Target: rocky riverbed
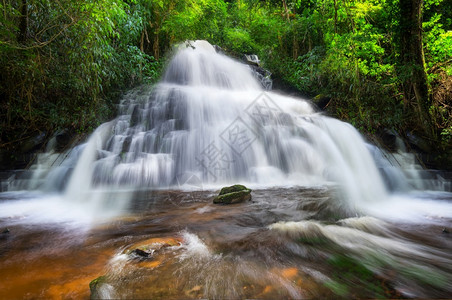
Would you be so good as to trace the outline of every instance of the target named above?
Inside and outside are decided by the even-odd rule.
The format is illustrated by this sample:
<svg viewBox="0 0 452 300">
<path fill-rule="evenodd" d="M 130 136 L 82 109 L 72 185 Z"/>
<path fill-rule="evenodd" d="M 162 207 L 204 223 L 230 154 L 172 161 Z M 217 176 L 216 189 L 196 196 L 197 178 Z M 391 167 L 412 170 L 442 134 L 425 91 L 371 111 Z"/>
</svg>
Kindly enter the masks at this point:
<svg viewBox="0 0 452 300">
<path fill-rule="evenodd" d="M 30 215 L 14 215 L 0 220 L 0 228 L 9 228 L 0 235 L 0 275 L 0 298 L 78 298 L 98 297 L 105 298 L 297 298 L 317 298 L 356 297 L 361 298 L 446 297 L 452 292 L 452 257 L 449 250 L 452 245 L 452 238 L 443 229 L 452 227 L 450 216 L 430 215 L 413 222 L 387 220 L 366 215 L 351 216 L 338 205 L 333 187 L 293 187 L 289 188 L 253 189 L 251 201 L 228 205 L 218 205 L 211 203 L 219 191 L 142 191 L 136 193 L 126 215 L 102 223 L 69 225 L 62 222 L 30 224 Z M 431 195 L 427 202 L 451 203 L 450 196 Z M 3 193 L 0 204 L 28 200 L 7 198 Z"/>
</svg>

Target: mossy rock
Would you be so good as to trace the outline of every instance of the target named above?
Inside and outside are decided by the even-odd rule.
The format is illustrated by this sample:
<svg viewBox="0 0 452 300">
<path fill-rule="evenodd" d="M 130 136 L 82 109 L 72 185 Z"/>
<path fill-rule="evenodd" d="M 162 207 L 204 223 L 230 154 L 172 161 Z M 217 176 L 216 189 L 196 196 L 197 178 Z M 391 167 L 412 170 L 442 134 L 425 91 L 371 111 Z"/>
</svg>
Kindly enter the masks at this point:
<svg viewBox="0 0 452 300">
<path fill-rule="evenodd" d="M 91 294 L 91 299 L 95 299 L 99 298 L 99 295 L 98 290 L 100 286 L 101 285 L 106 281 L 106 277 L 107 276 L 103 275 L 96 278 L 89 283 L 89 286 Z"/>
<path fill-rule="evenodd" d="M 218 196 L 214 198 L 213 203 L 218 204 L 231 204 L 238 203 L 250 200 L 251 198 L 251 189 L 246 188 L 245 186 L 241 185 L 237 184 L 239 185 L 235 185 L 228 187 L 226 187 L 222 188 Z"/>
<path fill-rule="evenodd" d="M 144 258 L 152 258 L 153 254 L 162 250 L 169 247 L 178 246 L 182 244 L 182 239 L 177 237 L 165 237 L 161 238 L 153 238 L 142 241 L 134 244 L 122 252 L 129 255 L 133 255 L 137 257 Z"/>
<path fill-rule="evenodd" d="M 251 189 L 249 189 L 243 185 L 238 184 L 228 187 L 226 187 L 222 188 L 219 194 L 220 195 L 222 195 L 235 192 L 244 191 L 249 190 L 251 193 Z"/>
</svg>

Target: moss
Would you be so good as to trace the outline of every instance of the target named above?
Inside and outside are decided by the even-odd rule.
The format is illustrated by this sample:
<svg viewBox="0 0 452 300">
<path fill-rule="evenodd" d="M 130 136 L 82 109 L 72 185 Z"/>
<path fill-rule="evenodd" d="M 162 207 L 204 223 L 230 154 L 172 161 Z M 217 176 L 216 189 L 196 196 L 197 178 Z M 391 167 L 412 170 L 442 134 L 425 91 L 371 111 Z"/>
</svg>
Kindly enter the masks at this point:
<svg viewBox="0 0 452 300">
<path fill-rule="evenodd" d="M 91 298 L 95 297 L 97 296 L 97 292 L 99 285 L 103 284 L 106 280 L 106 275 L 103 275 L 96 278 L 89 283 L 89 286 L 91 294 Z"/>
<path fill-rule="evenodd" d="M 237 184 L 229 187 L 226 187 L 222 188 L 219 194 L 220 195 L 228 194 L 230 193 L 242 191 L 249 190 L 250 192 L 252 191 L 243 185 Z"/>
<path fill-rule="evenodd" d="M 249 189 L 242 185 L 237 184 L 229 187 L 226 187 L 222 188 L 218 196 L 214 198 L 213 203 L 220 204 L 230 204 L 237 203 L 249 200 L 251 199 L 251 189 Z"/>
<path fill-rule="evenodd" d="M 251 199 L 251 195 L 250 194 L 251 190 L 243 190 L 245 191 L 241 191 L 229 193 L 217 196 L 213 201 L 214 203 L 219 204 L 230 204 L 237 203 L 249 200 Z"/>
<path fill-rule="evenodd" d="M 367 279 L 372 277 L 373 273 L 369 270 L 360 262 L 356 259 L 345 255 L 336 255 L 328 260 L 328 263 L 343 273 L 349 273 L 349 275 L 355 275 L 363 279 Z"/>
<path fill-rule="evenodd" d="M 346 285 L 333 280 L 328 280 L 324 282 L 324 285 L 337 295 L 342 297 L 346 297 L 349 293 L 348 287 Z"/>
<path fill-rule="evenodd" d="M 326 261 L 334 268 L 331 281 L 324 284 L 337 295 L 342 297 L 355 298 L 356 293 L 363 293 L 372 298 L 381 298 L 397 296 L 396 291 L 391 288 L 363 264 L 355 258 L 344 255 L 337 254 Z M 350 283 L 353 283 L 354 287 L 353 290 L 349 290 Z"/>
</svg>

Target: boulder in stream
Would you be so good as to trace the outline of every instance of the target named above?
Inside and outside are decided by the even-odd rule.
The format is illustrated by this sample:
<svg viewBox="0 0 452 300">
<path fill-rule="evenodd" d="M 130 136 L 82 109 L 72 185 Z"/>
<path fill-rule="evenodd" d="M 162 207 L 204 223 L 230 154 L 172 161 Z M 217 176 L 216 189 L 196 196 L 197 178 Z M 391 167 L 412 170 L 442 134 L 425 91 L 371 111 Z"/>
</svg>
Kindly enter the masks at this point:
<svg viewBox="0 0 452 300">
<path fill-rule="evenodd" d="M 155 252 L 158 252 L 166 248 L 171 247 L 177 246 L 181 245 L 182 241 L 180 238 L 175 238 L 170 237 L 166 238 L 153 238 L 134 244 L 126 249 L 124 253 L 135 257 L 141 259 L 149 259 L 153 257 Z"/>
<path fill-rule="evenodd" d="M 214 198 L 213 203 L 218 204 L 229 204 L 240 203 L 246 201 L 251 200 L 251 190 L 244 186 L 239 184 L 231 186 L 222 188 L 218 196 Z"/>
<path fill-rule="evenodd" d="M 106 277 L 107 276 L 103 275 L 96 278 L 89 283 L 89 286 L 91 294 L 91 299 L 97 299 L 101 298 L 102 295 L 99 294 L 99 290 L 100 286 L 101 285 L 106 281 Z"/>
</svg>

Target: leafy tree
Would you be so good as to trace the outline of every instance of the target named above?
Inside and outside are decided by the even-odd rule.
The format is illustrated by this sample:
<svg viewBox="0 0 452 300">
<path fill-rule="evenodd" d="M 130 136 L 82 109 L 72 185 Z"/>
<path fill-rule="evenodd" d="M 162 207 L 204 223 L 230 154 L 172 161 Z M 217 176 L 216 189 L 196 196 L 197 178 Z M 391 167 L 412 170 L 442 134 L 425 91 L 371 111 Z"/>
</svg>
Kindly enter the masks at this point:
<svg viewBox="0 0 452 300">
<path fill-rule="evenodd" d="M 158 75 L 152 57 L 140 51 L 137 47 L 139 40 L 138 31 L 132 29 L 137 16 L 132 10 L 132 6 L 123 1 L 105 0 L 93 1 L 89 0 L 79 1 L 61 0 L 57 1 L 41 0 L 14 1 L 10 0 L 0 4 L 0 24 L 0 72 L 2 77 L 0 91 L 2 102 L 0 109 L 1 143 L 8 144 L 31 135 L 35 131 L 51 131 L 61 127 L 71 127 L 77 130 L 85 130 L 96 125 L 113 111 L 112 100 L 114 93 L 123 88 Z"/>
<path fill-rule="evenodd" d="M 425 67 L 425 62 L 422 38 L 422 12 L 423 0 L 399 0 L 399 11 L 400 17 L 398 30 L 400 35 L 399 50 L 399 57 L 400 63 L 399 72 L 402 79 L 402 86 L 404 95 L 404 99 L 407 104 L 412 106 L 422 124 L 423 129 L 429 136 L 434 136 L 430 112 L 431 100 Z"/>
</svg>

